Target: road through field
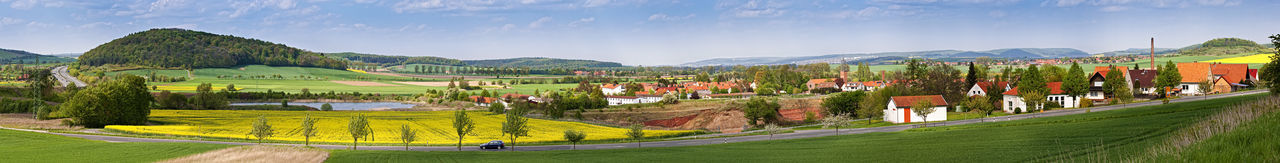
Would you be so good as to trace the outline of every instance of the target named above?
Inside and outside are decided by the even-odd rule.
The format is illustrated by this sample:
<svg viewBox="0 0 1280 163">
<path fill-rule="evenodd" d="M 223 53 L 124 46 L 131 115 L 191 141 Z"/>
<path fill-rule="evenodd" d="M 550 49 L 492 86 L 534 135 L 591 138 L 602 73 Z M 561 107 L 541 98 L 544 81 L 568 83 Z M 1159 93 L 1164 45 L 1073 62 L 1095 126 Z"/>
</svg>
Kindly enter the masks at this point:
<svg viewBox="0 0 1280 163">
<path fill-rule="evenodd" d="M 1021 114 L 981 119 L 975 119 L 928 123 L 929 127 L 942 126 L 947 126 L 1037 118 L 1069 115 L 1086 113 L 1086 109 L 1062 109 L 1037 113 Z M 669 147 L 756 141 L 771 140 L 770 135 L 755 135 L 751 136 L 700 139 L 654 141 L 638 144 L 643 147 Z M 65 133 L 58 133 L 34 130 L 22 130 L 75 137 L 113 142 L 185 142 L 242 145 L 254 145 L 254 143 L 189 140 L 163 139 L 143 138 Z M 793 133 L 775 134 L 772 139 L 793 139 L 819 137 L 837 135 L 836 131 L 832 129 L 824 129 L 820 130 L 798 130 Z M 839 134 L 856 134 L 880 132 L 894 132 L 919 127 L 918 125 L 899 125 L 895 126 L 849 129 L 842 129 Z M 1259 90 L 1213 95 L 1207 96 L 1187 97 L 1171 100 L 1171 102 L 1185 102 L 1241 96 L 1264 93 L 1268 90 Z M 637 143 L 615 143 L 613 144 L 593 144 L 577 145 L 577 150 L 628 148 L 637 148 Z M 1149 102 L 1136 103 L 1125 105 L 1118 105 L 1094 107 L 1091 111 L 1103 111 L 1148 106 L 1161 105 L 1161 101 L 1147 101 Z M 544 146 L 518 146 L 515 150 L 526 151 L 565 150 L 571 149 L 571 145 L 546 145 Z M 435 146 L 427 147 L 419 146 L 408 149 L 415 151 L 448 151 L 457 150 L 456 147 Z M 360 146 L 359 150 L 404 150 L 404 146 Z M 318 148 L 333 149 L 346 149 L 350 146 L 340 145 L 311 145 Z M 481 151 L 475 144 L 464 144 L 463 151 Z M 273 144 L 277 145 L 287 145 L 300 146 L 300 144 Z M 484 150 L 488 151 L 505 151 L 503 150 Z"/>
<path fill-rule="evenodd" d="M 83 87 L 87 86 L 87 84 L 71 76 L 67 68 L 67 66 L 60 66 L 52 69 L 51 72 L 58 82 L 65 87 L 72 83 L 79 87 Z"/>
</svg>

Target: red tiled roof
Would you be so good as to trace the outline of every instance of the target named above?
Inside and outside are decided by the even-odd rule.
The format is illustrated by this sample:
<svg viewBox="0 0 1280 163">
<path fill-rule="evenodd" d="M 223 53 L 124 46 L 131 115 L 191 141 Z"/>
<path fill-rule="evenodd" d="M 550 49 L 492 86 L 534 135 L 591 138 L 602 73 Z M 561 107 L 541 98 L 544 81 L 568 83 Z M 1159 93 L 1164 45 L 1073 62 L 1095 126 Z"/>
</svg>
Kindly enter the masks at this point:
<svg viewBox="0 0 1280 163">
<path fill-rule="evenodd" d="M 920 96 L 895 96 L 890 98 L 898 108 L 907 108 L 919 101 L 923 100 L 927 100 L 935 106 L 949 106 L 945 100 L 942 95 L 924 95 Z"/>
<path fill-rule="evenodd" d="M 979 83 L 974 83 L 979 86 L 979 88 L 985 92 L 989 92 L 989 90 L 987 90 L 991 85 L 993 82 L 977 82 Z M 995 82 L 994 83 L 1003 88 L 1008 86 L 1008 82 L 1002 81 L 998 81 L 1000 82 Z"/>
<path fill-rule="evenodd" d="M 1181 82 L 1186 83 L 1195 83 L 1204 81 L 1208 79 L 1208 75 L 1210 75 L 1212 65 L 1209 63 L 1201 63 L 1195 62 L 1193 63 L 1178 63 L 1177 65 L 1179 73 L 1182 77 Z"/>
<path fill-rule="evenodd" d="M 483 103 L 492 103 L 498 99 L 494 98 L 478 96 L 470 96 L 469 98 L 472 102 Z"/>
<path fill-rule="evenodd" d="M 501 96 L 503 98 L 509 99 L 513 98 L 518 99 L 526 99 L 531 96 L 529 95 L 518 94 L 512 93 L 507 93 Z"/>
<path fill-rule="evenodd" d="M 622 86 L 621 84 L 602 84 L 601 88 L 610 89 L 615 89 Z"/>
<path fill-rule="evenodd" d="M 1220 75 L 1224 77 L 1227 77 L 1227 81 L 1233 83 L 1238 83 L 1247 76 L 1248 70 L 1248 64 L 1214 64 L 1212 70 L 1211 70 L 1214 75 Z"/>
<path fill-rule="evenodd" d="M 1247 72 L 1247 76 L 1250 78 L 1258 78 L 1258 70 L 1256 69 L 1248 69 Z"/>
<path fill-rule="evenodd" d="M 633 96 L 604 96 L 607 98 L 611 98 L 628 99 L 636 99 L 639 97 Z"/>
<path fill-rule="evenodd" d="M 1051 83 L 1046 83 L 1046 88 L 1047 86 L 1050 90 L 1049 94 L 1046 95 L 1058 95 L 1063 94 L 1066 92 L 1065 91 L 1061 89 L 1062 83 L 1063 82 L 1049 82 Z M 1018 87 L 1014 87 L 1011 89 L 1001 94 L 1008 95 L 1018 96 Z"/>
<path fill-rule="evenodd" d="M 805 84 L 815 84 L 827 82 L 834 81 L 834 79 L 811 79 Z"/>
<path fill-rule="evenodd" d="M 1110 71 L 1110 66 L 1096 66 L 1094 70 L 1095 70 L 1095 73 L 1100 73 L 1104 75 L 1104 78 L 1107 72 Z M 1126 66 L 1114 66 L 1118 69 L 1119 69 L 1122 74 L 1120 75 L 1124 75 L 1128 72 L 1126 71 L 1124 71 L 1130 69 Z"/>
<path fill-rule="evenodd" d="M 1149 88 L 1154 87 L 1154 82 L 1158 72 L 1157 70 L 1129 70 L 1130 78 L 1132 79 L 1131 84 L 1138 84 L 1137 87 L 1142 88 Z"/>
<path fill-rule="evenodd" d="M 836 87 L 836 84 L 833 82 L 822 82 L 824 83 L 820 83 L 812 84 L 815 86 L 812 88 L 809 89 L 824 88 L 832 88 Z"/>
</svg>

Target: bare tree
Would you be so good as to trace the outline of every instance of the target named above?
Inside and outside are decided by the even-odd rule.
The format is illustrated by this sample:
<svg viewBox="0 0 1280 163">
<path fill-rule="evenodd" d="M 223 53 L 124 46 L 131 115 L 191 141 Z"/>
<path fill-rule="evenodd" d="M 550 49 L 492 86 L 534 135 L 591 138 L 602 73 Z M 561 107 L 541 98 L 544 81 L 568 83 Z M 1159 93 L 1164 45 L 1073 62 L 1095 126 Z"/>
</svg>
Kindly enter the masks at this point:
<svg viewBox="0 0 1280 163">
<path fill-rule="evenodd" d="M 354 150 L 357 149 L 359 139 L 370 134 L 371 130 L 369 131 L 368 120 L 363 114 L 359 114 L 359 115 L 351 117 L 348 126 L 348 131 L 353 139 L 352 149 Z"/>
<path fill-rule="evenodd" d="M 263 115 L 260 115 L 256 121 L 252 125 L 252 129 L 250 134 L 255 136 L 258 140 L 258 144 L 260 144 L 266 139 L 274 135 L 274 132 L 271 125 L 268 123 L 268 119 Z"/>
<path fill-rule="evenodd" d="M 457 149 L 461 152 L 461 144 L 465 136 L 471 133 L 475 127 L 473 122 L 465 112 L 462 108 L 454 112 L 455 114 L 453 124 L 456 133 L 458 138 Z"/>
<path fill-rule="evenodd" d="M 641 142 L 640 142 L 644 137 L 643 125 L 638 124 L 634 124 L 630 126 L 630 130 L 625 134 L 627 135 L 631 138 L 637 143 L 637 147 L 641 147 Z"/>
<path fill-rule="evenodd" d="M 936 109 L 933 103 L 927 100 L 921 100 L 911 105 L 911 111 L 916 114 L 920 116 L 922 118 L 921 120 L 926 124 L 922 124 L 927 127 L 927 115 L 936 111 Z"/>
<path fill-rule="evenodd" d="M 1199 93 L 1200 93 L 1205 97 L 1203 98 L 1207 100 L 1209 93 L 1213 92 L 1212 91 L 1212 88 L 1211 88 L 1213 85 L 1212 81 L 1208 80 L 1203 81 L 1198 83 L 1199 89 Z"/>
<path fill-rule="evenodd" d="M 401 126 L 400 131 L 400 138 L 402 142 L 405 146 L 405 150 L 409 150 L 409 147 L 410 143 L 411 143 L 417 139 L 417 131 L 413 129 L 409 126 L 409 125 L 405 124 Z"/>
<path fill-rule="evenodd" d="M 308 147 L 309 145 L 309 139 L 317 134 L 315 125 L 317 121 L 317 119 L 313 119 L 308 113 L 307 115 L 305 115 L 301 123 L 300 131 L 302 136 L 304 136 L 304 142 Z"/>
<path fill-rule="evenodd" d="M 834 114 L 826 116 L 822 119 L 821 123 L 823 126 L 823 128 L 834 127 L 836 130 L 836 135 L 840 135 L 839 129 L 842 127 L 850 125 L 850 119 L 847 114 Z"/>
<path fill-rule="evenodd" d="M 781 131 L 781 128 L 775 124 L 772 124 L 772 123 L 765 126 L 764 131 L 768 133 L 770 137 L 769 139 L 772 140 L 774 135 L 775 134 Z"/>
</svg>

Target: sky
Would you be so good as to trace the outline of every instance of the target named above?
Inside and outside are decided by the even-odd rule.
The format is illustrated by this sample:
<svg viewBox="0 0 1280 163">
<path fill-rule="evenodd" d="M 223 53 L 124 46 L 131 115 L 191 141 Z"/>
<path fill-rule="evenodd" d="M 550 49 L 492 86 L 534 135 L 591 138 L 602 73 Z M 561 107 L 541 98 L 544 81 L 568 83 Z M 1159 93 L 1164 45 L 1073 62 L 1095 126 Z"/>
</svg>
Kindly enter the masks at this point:
<svg viewBox="0 0 1280 163">
<path fill-rule="evenodd" d="M 82 53 L 102 44 L 129 34 L 155 28 L 181 28 L 264 40 L 317 52 L 356 52 L 388 55 L 431 56 L 464 59 L 488 59 L 526 57 L 544 57 L 599 60 L 634 65 L 672 65 L 706 59 L 737 57 L 767 57 L 935 50 L 987 50 L 1005 48 L 1074 48 L 1093 53 L 1149 47 L 1149 39 L 1155 37 L 1157 47 L 1177 48 L 1221 37 L 1236 37 L 1267 43 L 1267 36 L 1280 33 L 1280 22 L 1271 16 L 1280 3 L 1272 0 L 865 0 L 508 0 L 78 0 L 62 1 L 40 0 L 0 0 L 0 48 L 25 50 L 41 54 Z"/>
</svg>

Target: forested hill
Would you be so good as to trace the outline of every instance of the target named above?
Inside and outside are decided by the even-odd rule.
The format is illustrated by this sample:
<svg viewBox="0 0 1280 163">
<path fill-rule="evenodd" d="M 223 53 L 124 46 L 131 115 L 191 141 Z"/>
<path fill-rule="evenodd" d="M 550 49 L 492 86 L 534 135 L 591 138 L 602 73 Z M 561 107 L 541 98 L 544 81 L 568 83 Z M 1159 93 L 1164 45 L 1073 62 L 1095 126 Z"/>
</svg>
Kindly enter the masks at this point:
<svg viewBox="0 0 1280 163">
<path fill-rule="evenodd" d="M 488 67 L 520 67 L 543 68 L 571 68 L 594 67 L 626 67 L 618 62 L 609 62 L 589 60 L 563 59 L 535 57 L 527 57 L 525 58 L 495 59 L 485 60 L 467 60 L 463 61 L 469 66 Z"/>
<path fill-rule="evenodd" d="M 446 58 L 429 56 L 391 56 L 368 54 L 349 52 L 343 52 L 341 53 L 326 53 L 325 55 L 332 58 L 339 58 L 359 62 L 380 64 L 385 66 L 388 65 L 422 64 L 446 65 L 455 66 L 461 66 L 466 64 L 463 61 L 455 59 Z"/>
<path fill-rule="evenodd" d="M 6 49 L 0 48 L 0 64 L 8 64 L 19 63 L 23 64 L 46 63 L 50 63 L 69 62 L 74 61 L 74 59 L 57 57 L 53 56 L 37 54 L 21 50 Z"/>
<path fill-rule="evenodd" d="M 152 29 L 146 31 L 134 33 L 98 46 L 85 53 L 79 58 L 82 65 L 97 66 L 107 64 L 139 65 L 144 66 L 190 68 L 229 67 L 240 65 L 251 65 L 260 64 L 274 66 L 288 66 L 319 67 L 335 69 L 345 69 L 347 65 L 346 61 L 326 57 L 320 54 L 270 42 L 227 35 L 221 35 L 198 31 L 179 29 Z"/>
<path fill-rule="evenodd" d="M 1213 39 L 1200 44 L 1193 45 L 1180 49 L 1179 52 L 1182 55 L 1230 55 L 1242 53 L 1263 52 L 1267 51 L 1268 48 L 1253 41 L 1239 38 L 1216 38 L 1218 39 Z"/>
</svg>

